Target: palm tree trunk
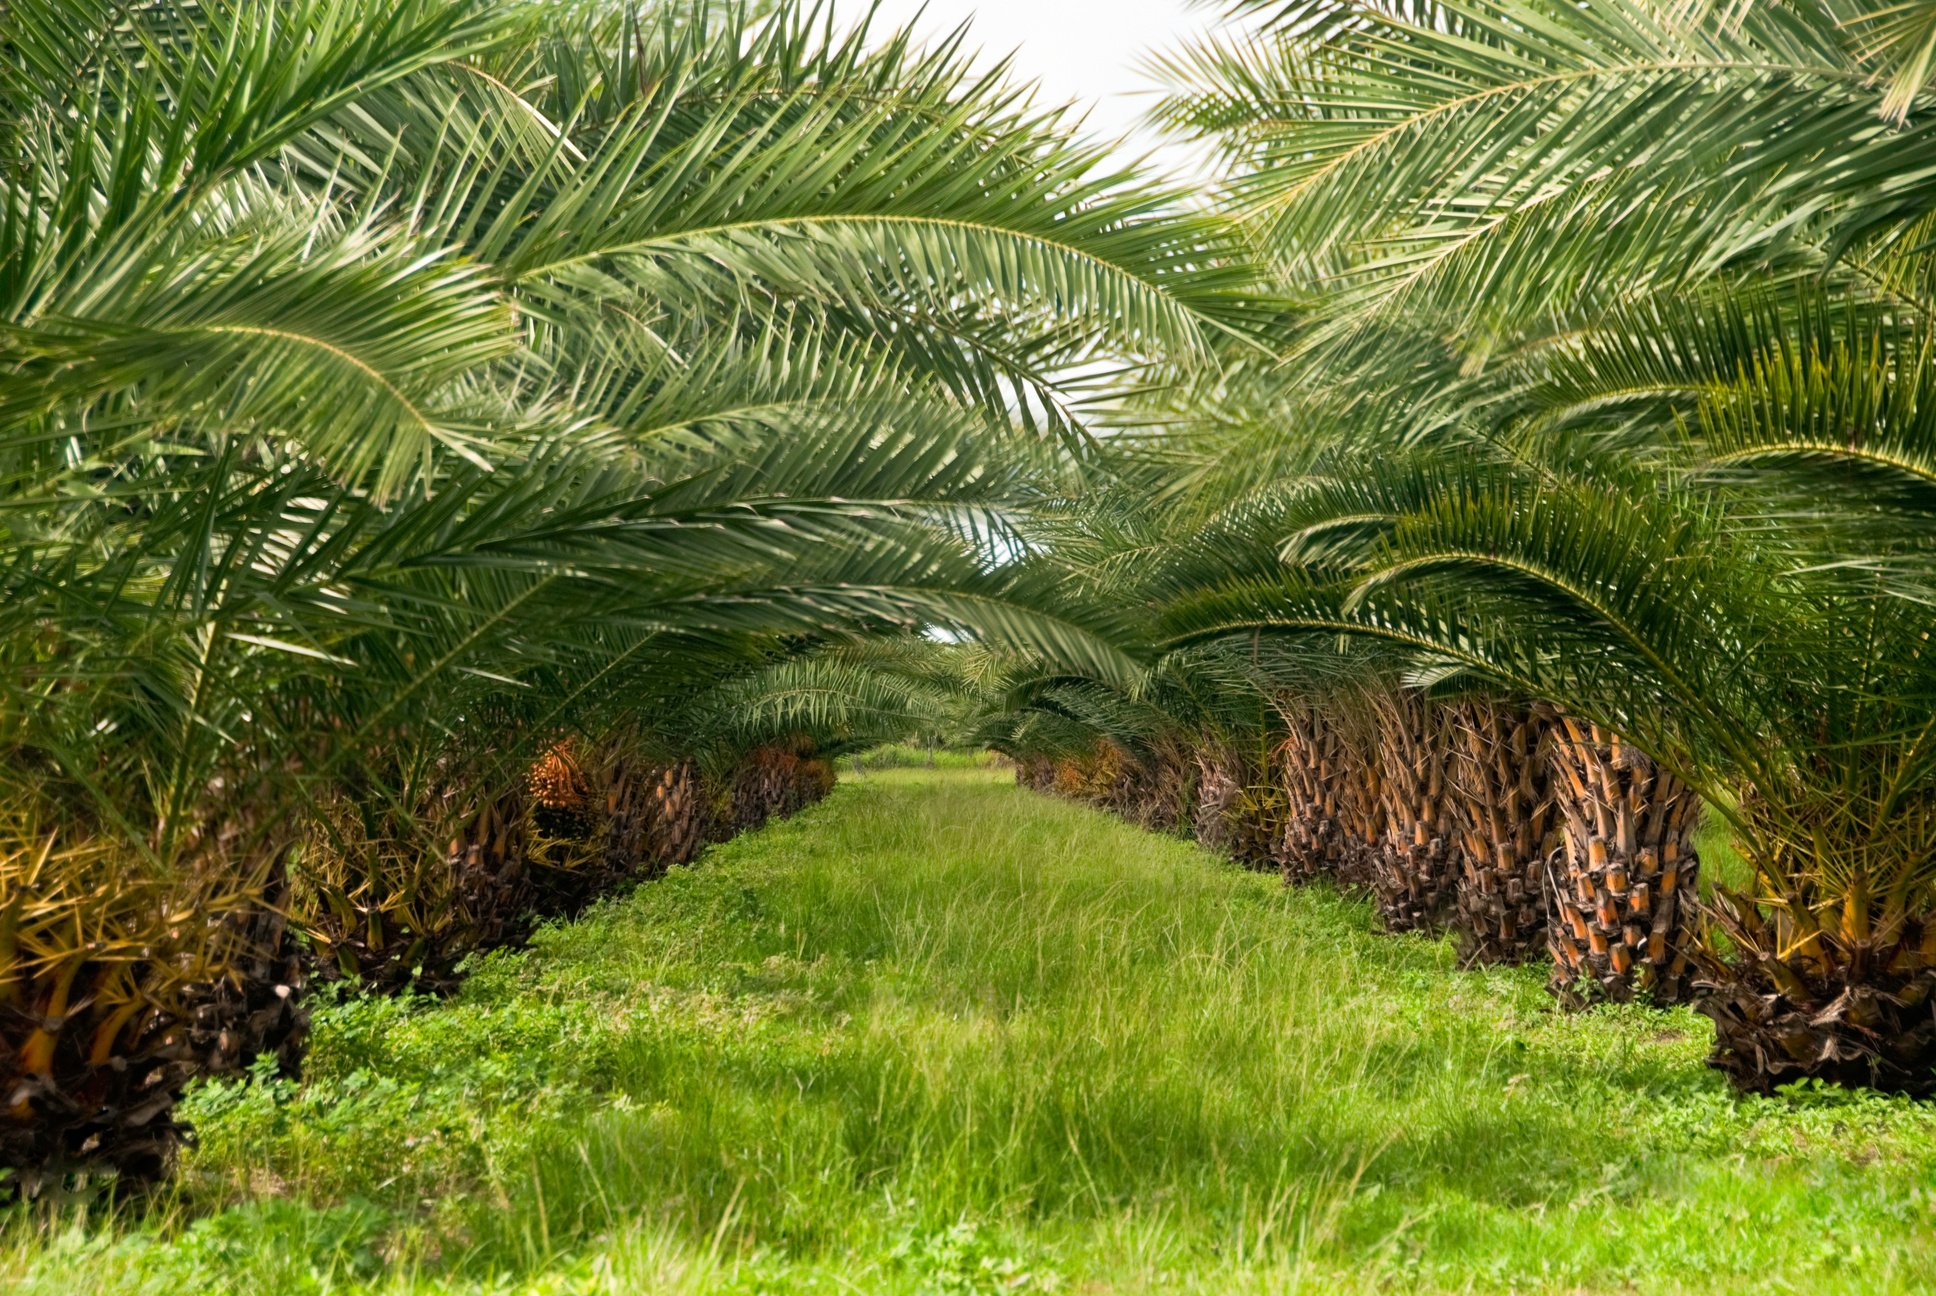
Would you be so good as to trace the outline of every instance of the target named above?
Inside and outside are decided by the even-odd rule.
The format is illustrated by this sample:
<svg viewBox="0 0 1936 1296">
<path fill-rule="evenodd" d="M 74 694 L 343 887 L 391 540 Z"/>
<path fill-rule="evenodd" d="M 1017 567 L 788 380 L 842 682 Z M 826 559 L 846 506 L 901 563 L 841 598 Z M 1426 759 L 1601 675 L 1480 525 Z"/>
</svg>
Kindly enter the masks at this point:
<svg viewBox="0 0 1936 1296">
<path fill-rule="evenodd" d="M 183 988 L 187 1020 L 186 1043 L 200 1074 L 242 1076 L 260 1056 L 273 1056 L 279 1076 L 297 1079 L 308 1042 L 310 1016 L 304 993 L 313 975 L 314 954 L 299 940 L 290 923 L 286 854 L 280 854 L 268 871 L 260 901 L 223 919 L 230 933 L 231 962 L 226 974 Z"/>
<path fill-rule="evenodd" d="M 696 768 L 689 761 L 657 768 L 648 785 L 644 839 L 649 868 L 660 873 L 670 866 L 690 863 L 715 834 L 710 801 Z"/>
<path fill-rule="evenodd" d="M 1145 827 L 1166 832 L 1180 831 L 1188 820 L 1194 785 L 1194 767 L 1184 746 L 1172 737 L 1164 736 L 1156 741 L 1148 780 L 1145 786 L 1138 819 Z"/>
<path fill-rule="evenodd" d="M 1692 789 L 1613 734 L 1561 713 L 1552 732 L 1553 772 L 1563 831 L 1563 853 L 1548 877 L 1552 906 L 1553 989 L 1565 1000 L 1576 1004 L 1595 993 L 1622 1002 L 1643 991 L 1657 1002 L 1680 1002 L 1690 996 L 1688 969 L 1698 921 L 1698 860 L 1693 843 L 1701 802 Z"/>
<path fill-rule="evenodd" d="M 1774 807 L 1751 789 L 1740 798 L 1740 845 L 1756 869 L 1753 898 L 1719 887 L 1708 909 L 1713 921 L 1693 950 L 1700 981 L 1699 1009 L 1716 1023 L 1716 1048 L 1709 1061 L 1742 1089 L 1764 1093 L 1804 1077 L 1925 1097 L 1936 1096 L 1936 926 L 1924 871 L 1936 852 L 1936 820 L 1918 797 L 1897 800 L 1895 814 L 1885 810 L 1890 764 L 1879 757 L 1863 765 L 1854 784 L 1838 778 L 1825 790 L 1783 788 L 1783 804 Z"/>
<path fill-rule="evenodd" d="M 1274 871 L 1280 868 L 1283 833 L 1284 792 L 1273 775 L 1232 747 L 1220 743 L 1205 747 L 1196 757 L 1201 773 L 1196 819 L 1197 841 L 1248 868 Z"/>
<path fill-rule="evenodd" d="M 113 1168 L 125 1194 L 148 1186 L 166 1174 L 186 1131 L 173 1112 L 187 1082 L 197 1076 L 238 1074 L 260 1053 L 274 1056 L 285 1075 L 295 1075 L 309 1023 L 300 995 L 305 975 L 282 913 L 284 868 L 293 833 L 257 833 L 261 818 L 211 813 L 203 825 L 179 835 L 184 850 L 161 865 L 99 831 L 68 847 L 50 814 L 15 790 L 16 802 L 0 809 L 0 1093 L 1 1201 L 32 1196 L 76 1170 Z"/>
<path fill-rule="evenodd" d="M 1461 873 L 1455 899 L 1462 956 L 1468 963 L 1515 963 L 1546 955 L 1547 931 L 1544 879 L 1548 858 L 1558 845 L 1559 827 L 1551 793 L 1550 720 L 1525 707 L 1482 700 L 1461 704 L 1454 723 L 1452 772 L 1456 794 L 1453 801 L 1459 824 Z"/>
<path fill-rule="evenodd" d="M 1220 745 L 1205 745 L 1196 751 L 1194 759 L 1198 770 L 1197 791 L 1193 822 L 1195 840 L 1207 849 L 1223 854 L 1229 844 L 1231 821 L 1242 787 L 1234 753 Z"/>
<path fill-rule="evenodd" d="M 1277 766 L 1286 795 L 1285 826 L 1280 854 L 1285 882 L 1298 885 L 1326 876 L 1344 885 L 1366 887 L 1371 884 L 1372 860 L 1382 833 L 1377 756 L 1370 750 L 1371 730 L 1358 731 L 1343 708 L 1315 702 L 1280 699 L 1276 706 L 1287 733 L 1277 752 Z"/>
<path fill-rule="evenodd" d="M 1281 851 L 1283 877 L 1287 884 L 1307 883 L 1320 877 L 1335 876 L 1344 852 L 1344 828 L 1336 809 L 1341 770 L 1336 734 L 1311 704 L 1280 700 L 1276 707 L 1287 732 L 1275 755 L 1287 800 L 1284 839 Z"/>
<path fill-rule="evenodd" d="M 1404 690 L 1377 699 L 1379 783 L 1377 795 L 1384 825 L 1371 879 L 1379 914 L 1388 931 L 1437 930 L 1449 916 L 1460 871 L 1459 846 L 1451 810 L 1452 790 L 1448 773 L 1451 754 L 1450 713 L 1444 705 L 1429 702 L 1414 691 Z"/>
<path fill-rule="evenodd" d="M 1045 793 L 1053 791 L 1055 782 L 1056 762 L 1046 755 L 1031 755 L 1017 762 L 1016 775 L 1018 783 L 1034 791 Z"/>
</svg>

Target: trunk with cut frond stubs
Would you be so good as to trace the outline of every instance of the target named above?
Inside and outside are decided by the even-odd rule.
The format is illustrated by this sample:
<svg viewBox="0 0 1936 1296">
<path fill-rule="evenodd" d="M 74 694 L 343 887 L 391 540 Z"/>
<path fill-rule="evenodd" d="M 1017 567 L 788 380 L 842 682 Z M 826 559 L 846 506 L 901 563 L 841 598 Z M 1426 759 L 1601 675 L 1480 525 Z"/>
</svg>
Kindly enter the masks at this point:
<svg viewBox="0 0 1936 1296">
<path fill-rule="evenodd" d="M 328 979 L 350 979 L 367 991 L 448 993 L 462 980 L 457 967 L 472 954 L 513 943 L 529 931 L 532 902 L 532 795 L 522 782 L 494 795 L 469 801 L 451 786 L 428 793 L 407 810 L 371 815 L 367 807 L 336 797 L 318 805 L 317 826 L 305 848 L 299 869 L 296 913 L 318 954 L 319 973 Z"/>
<path fill-rule="evenodd" d="M 228 916 L 232 954 L 229 968 L 222 975 L 184 988 L 186 1042 L 198 1075 L 233 1076 L 245 1074 L 260 1058 L 273 1057 L 277 1074 L 286 1079 L 298 1079 L 308 1042 L 310 1019 L 305 992 L 314 974 L 314 955 L 291 926 L 288 914 L 288 886 L 279 865 L 258 903 Z"/>
<path fill-rule="evenodd" d="M 547 749 L 526 774 L 526 790 L 530 804 L 526 826 L 526 865 L 529 876 L 528 901 L 533 919 L 575 916 L 596 900 L 652 873 L 645 806 L 653 772 L 621 748 L 593 747 L 568 738 Z"/>
<path fill-rule="evenodd" d="M 1153 826 L 1150 819 L 1157 798 L 1154 768 L 1134 753 L 1114 742 L 1100 739 L 1096 746 L 1095 762 L 1098 791 L 1097 805 L 1134 823 Z"/>
<path fill-rule="evenodd" d="M 1311 709 L 1279 702 L 1278 710 L 1287 732 L 1276 753 L 1276 762 L 1286 793 L 1285 835 L 1281 850 L 1283 877 L 1287 884 L 1307 882 L 1336 873 L 1341 852 L 1343 831 L 1335 809 L 1336 758 L 1331 733 Z"/>
<path fill-rule="evenodd" d="M 1698 859 L 1692 842 L 1702 807 L 1697 793 L 1633 746 L 1597 726 L 1560 713 L 1551 734 L 1554 790 L 1560 813 L 1563 849 L 1549 872 L 1554 991 L 1574 1004 L 1599 996 L 1622 1002 L 1643 993 L 1657 1003 L 1681 1002 L 1691 995 L 1689 963 L 1698 926 Z"/>
<path fill-rule="evenodd" d="M 689 761 L 668 765 L 620 758 L 614 761 L 607 778 L 606 797 L 608 826 L 607 869 L 614 874 L 656 877 L 672 866 L 690 863 L 714 833 L 707 811 L 707 800 L 696 770 Z"/>
<path fill-rule="evenodd" d="M 1041 754 L 1030 754 L 1016 759 L 1015 773 L 1017 784 L 1033 791 L 1046 793 L 1054 790 L 1056 763 L 1052 758 Z"/>
<path fill-rule="evenodd" d="M 1281 855 L 1287 797 L 1274 776 L 1229 747 L 1210 744 L 1196 754 L 1199 773 L 1195 826 L 1196 840 L 1202 845 L 1228 857 L 1247 868 L 1275 871 L 1281 868 Z"/>
<path fill-rule="evenodd" d="M 1152 831 L 1174 831 L 1186 816 L 1192 779 L 1184 772 L 1190 762 L 1173 744 L 1160 742 L 1143 754 L 1134 753 L 1106 741 L 1098 746 L 1113 751 L 1112 774 L 1100 805 L 1132 823 Z"/>
<path fill-rule="evenodd" d="M 1547 910 L 1545 876 L 1549 859 L 1560 843 L 1559 819 L 1551 789 L 1550 720 L 1530 708 L 1486 700 L 1463 702 L 1455 711 L 1452 734 L 1454 799 L 1461 843 L 1455 921 L 1463 958 L 1470 963 L 1512 963 L 1547 957 Z"/>
<path fill-rule="evenodd" d="M 748 754 L 733 777 L 730 799 L 730 827 L 733 832 L 753 831 L 765 825 L 770 819 L 790 816 L 828 794 L 833 785 L 833 772 L 830 763 L 783 747 L 761 747 Z"/>
<path fill-rule="evenodd" d="M 76 1172 L 114 1171 L 124 1189 L 143 1188 L 166 1173 L 186 1132 L 174 1109 L 186 1083 L 197 1076 L 235 1075 L 266 1052 L 290 1075 L 300 1060 L 308 1023 L 300 998 L 303 976 L 273 902 L 283 846 L 271 840 L 262 823 L 231 815 L 184 838 L 183 854 L 168 867 L 98 831 L 69 846 L 48 819 L 9 805 L 0 848 L 0 1153 L 0 1196 L 30 1196 Z"/>
<path fill-rule="evenodd" d="M 453 786 L 415 797 L 412 813 L 381 814 L 340 797 L 323 804 L 303 861 L 297 915 L 319 954 L 325 976 L 357 980 L 365 990 L 449 992 L 462 979 L 458 968 L 471 954 L 517 943 L 542 919 L 576 915 L 597 899 L 691 859 L 726 827 L 691 762 L 664 765 L 619 746 L 593 746 L 567 737 L 546 748 L 516 783 L 497 794 L 469 801 Z M 822 797 L 832 781 L 825 762 L 767 750 L 746 763 L 732 787 L 730 811 L 748 828 Z"/>
<path fill-rule="evenodd" d="M 1285 882 L 1293 885 L 1326 877 L 1348 886 L 1370 886 L 1372 856 L 1380 834 L 1375 752 L 1366 751 L 1361 736 L 1350 731 L 1329 711 L 1288 698 L 1275 703 L 1286 733 L 1277 750 L 1275 763 L 1286 795 L 1284 835 L 1279 851 Z"/>
<path fill-rule="evenodd" d="M 1372 885 L 1380 919 L 1388 931 L 1438 931 L 1450 917 L 1461 867 L 1449 770 L 1451 755 L 1451 716 L 1448 708 L 1408 690 L 1377 698 L 1373 704 L 1377 717 L 1378 804 L 1383 829 L 1373 864 Z"/>
<path fill-rule="evenodd" d="M 1183 745 L 1173 738 L 1166 737 L 1157 742 L 1146 799 L 1138 818 L 1146 827 L 1168 832 L 1181 831 L 1189 821 L 1196 788 L 1197 770 Z"/>
<path fill-rule="evenodd" d="M 462 980 L 458 968 L 470 955 L 522 941 L 539 915 L 541 879 L 556 888 L 573 869 L 595 863 L 598 817 L 574 744 L 563 740 L 544 751 L 519 777 L 494 793 L 477 789 L 490 764 L 439 769 L 434 785 L 381 800 L 337 794 L 320 800 L 296 873 L 295 915 L 318 953 L 318 972 L 326 978 L 354 980 L 364 991 L 449 993 Z"/>
<path fill-rule="evenodd" d="M 1197 794 L 1193 817 L 1193 831 L 1196 842 L 1208 849 L 1221 852 L 1228 843 L 1230 819 L 1239 796 L 1242 784 L 1235 771 L 1235 758 L 1226 752 L 1205 748 L 1198 751 L 1194 758 L 1198 769 Z"/>
<path fill-rule="evenodd" d="M 1936 858 L 1936 816 L 1927 807 L 1899 808 L 1895 815 L 1849 816 L 1845 806 L 1785 805 L 1779 822 L 1752 792 L 1741 798 L 1740 812 L 1749 830 L 1736 838 L 1756 870 L 1756 898 L 1719 888 L 1708 906 L 1712 925 L 1693 949 L 1702 993 L 1697 1007 L 1715 1022 L 1716 1046 L 1710 1061 L 1744 1090 L 1766 1092 L 1804 1078 L 1927 1097 L 1936 1095 L 1936 916 L 1929 896 L 1929 861 Z M 1858 821 L 1866 829 L 1851 841 L 1847 828 Z"/>
</svg>

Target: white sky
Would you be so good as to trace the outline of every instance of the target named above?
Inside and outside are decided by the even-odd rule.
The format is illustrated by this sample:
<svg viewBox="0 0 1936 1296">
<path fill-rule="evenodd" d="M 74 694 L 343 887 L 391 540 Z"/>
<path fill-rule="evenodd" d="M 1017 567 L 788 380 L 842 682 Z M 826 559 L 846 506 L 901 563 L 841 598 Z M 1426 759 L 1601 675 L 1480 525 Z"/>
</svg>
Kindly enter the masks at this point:
<svg viewBox="0 0 1936 1296">
<path fill-rule="evenodd" d="M 1088 132 L 1107 139 L 1130 134 L 1150 100 L 1154 82 L 1139 69 L 1145 55 L 1155 49 L 1172 49 L 1216 24 L 1217 10 L 1180 0 L 925 0 L 881 0 L 876 30 L 893 30 L 913 21 L 921 33 L 938 38 L 966 19 L 971 23 L 966 44 L 995 57 L 1013 53 L 1016 76 L 1040 83 L 1039 100 L 1045 105 L 1073 100 L 1089 106 Z M 838 21 L 857 21 L 868 12 L 869 0 L 834 0 L 833 8 Z M 1163 150 L 1162 164 L 1175 168 L 1191 166 L 1189 156 L 1173 148 Z M 1156 143 L 1151 136 L 1131 140 L 1130 154 L 1147 153 Z"/>
</svg>

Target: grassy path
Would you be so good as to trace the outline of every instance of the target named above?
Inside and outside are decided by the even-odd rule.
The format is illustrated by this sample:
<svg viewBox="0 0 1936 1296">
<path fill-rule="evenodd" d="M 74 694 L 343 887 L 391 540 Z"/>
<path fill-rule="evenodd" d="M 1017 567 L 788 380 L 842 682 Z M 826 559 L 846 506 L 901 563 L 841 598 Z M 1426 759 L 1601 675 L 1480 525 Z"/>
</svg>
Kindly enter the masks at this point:
<svg viewBox="0 0 1936 1296">
<path fill-rule="evenodd" d="M 194 1104 L 203 1144 L 185 1165 L 180 1199 L 141 1221 L 14 1219 L 0 1251 L 0 1287 L 35 1293 L 104 1291 L 803 1292 L 1914 1291 L 1936 1287 L 1936 1114 L 1906 1103 L 1826 1093 L 1806 1101 L 1735 1101 L 1700 1064 L 1708 1031 L 1692 1014 L 1623 1009 L 1570 1018 L 1551 1013 L 1536 970 L 1459 972 L 1446 945 L 1371 935 L 1366 908 L 1321 891 L 1288 892 L 1197 851 L 973 771 L 885 772 L 845 782 L 830 801 L 484 966 L 453 1004 L 344 1003 L 323 1012 L 307 1084 L 203 1091 Z"/>
</svg>

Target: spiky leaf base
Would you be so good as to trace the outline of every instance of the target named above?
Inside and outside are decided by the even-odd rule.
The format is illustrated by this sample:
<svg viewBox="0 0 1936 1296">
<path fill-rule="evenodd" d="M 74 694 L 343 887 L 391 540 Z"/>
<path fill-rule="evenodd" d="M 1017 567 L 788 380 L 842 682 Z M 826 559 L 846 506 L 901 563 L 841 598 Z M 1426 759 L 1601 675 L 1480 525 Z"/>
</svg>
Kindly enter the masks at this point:
<svg viewBox="0 0 1936 1296">
<path fill-rule="evenodd" d="M 1198 752 L 1195 758 L 1198 767 L 1197 794 L 1192 826 L 1195 840 L 1205 848 L 1222 853 L 1229 842 L 1230 824 L 1244 783 L 1236 771 L 1236 759 L 1227 753 L 1207 750 Z"/>
<path fill-rule="evenodd" d="M 261 1049 L 299 1054 L 303 1022 L 293 993 L 285 1005 L 272 991 L 281 918 L 265 904 L 276 846 L 253 854 L 233 844 L 252 836 L 240 820 L 215 820 L 183 839 L 208 849 L 160 870 L 103 833 L 87 835 L 69 847 L 29 809 L 0 828 L 0 967 L 0 1172 L 0 1195 L 31 1194 L 74 1173 L 116 1172 L 124 1186 L 144 1185 L 163 1175 L 186 1132 L 173 1114 L 182 1087 L 196 1074 L 232 1072 Z M 265 996 L 278 998 L 277 1011 L 263 1014 Z"/>
<path fill-rule="evenodd" d="M 763 747 L 749 754 L 735 773 L 730 802 L 730 824 L 735 832 L 755 831 L 771 819 L 789 816 L 828 795 L 834 784 L 834 772 L 830 762 L 777 747 Z"/>
<path fill-rule="evenodd" d="M 1438 930 L 1449 916 L 1461 867 L 1457 842 L 1451 837 L 1449 714 L 1446 708 L 1406 690 L 1378 700 L 1378 799 L 1383 821 L 1382 839 L 1373 861 L 1372 883 L 1378 915 L 1388 931 Z"/>
<path fill-rule="evenodd" d="M 356 980 L 364 991 L 391 994 L 409 990 L 449 994 L 462 979 L 457 967 L 473 953 L 521 941 L 531 927 L 534 896 L 529 857 L 533 824 L 529 788 L 521 783 L 471 804 L 476 808 L 459 812 L 466 800 L 452 787 L 427 795 L 411 821 L 366 823 L 355 806 L 323 806 L 330 832 L 312 844 L 313 857 L 304 861 L 296 913 L 317 952 L 319 978 Z M 440 846 L 431 839 L 441 826 L 451 834 Z"/>
<path fill-rule="evenodd" d="M 1454 918 L 1464 960 L 1469 963 L 1515 963 L 1547 957 L 1547 904 L 1543 886 L 1548 858 L 1558 846 L 1559 828 L 1551 797 L 1550 721 L 1528 709 L 1487 701 L 1472 701 L 1459 706 L 1454 727 L 1452 774 L 1457 795 L 1453 799 L 1462 845 Z"/>
<path fill-rule="evenodd" d="M 1764 907 L 1731 892 L 1719 891 L 1710 906 L 1715 922 L 1732 948 L 1723 955 L 1710 939 L 1698 951 L 1703 995 L 1696 1006 L 1716 1023 L 1716 1046 L 1709 1061 L 1743 1090 L 1763 1093 L 1804 1077 L 1925 1097 L 1936 1095 L 1936 918 L 1894 915 L 1874 924 L 1844 910 L 1824 924 L 1804 908 Z"/>
<path fill-rule="evenodd" d="M 174 1115 L 175 1105 L 194 1068 L 177 1022 L 163 1014 L 146 1014 L 120 1031 L 110 1057 L 100 1062 L 78 1049 L 62 1049 L 42 1067 L 24 1070 L 9 1067 L 6 1118 L 0 1121 L 0 1196 L 32 1196 L 75 1173 L 112 1171 L 124 1187 L 142 1188 L 165 1176 L 187 1131 Z M 11 1039 L 29 1036 L 45 1023 L 0 1007 L 0 1033 Z"/>
<path fill-rule="evenodd" d="M 239 928 L 236 946 L 242 950 L 223 977 L 184 987 L 185 1043 L 194 1068 L 200 1075 L 243 1075 L 261 1057 L 273 1057 L 279 1076 L 297 1080 L 309 1038 L 310 1016 L 304 992 L 313 977 L 313 955 L 290 928 L 286 911 L 286 887 L 278 884 L 258 907 L 231 921 Z"/>
<path fill-rule="evenodd" d="M 1128 817 L 1145 828 L 1156 831 L 1175 832 L 1184 828 L 1189 821 L 1191 801 L 1195 786 L 1196 771 L 1193 763 L 1179 744 L 1165 740 L 1157 743 L 1150 765 Z"/>
<path fill-rule="evenodd" d="M 1375 756 L 1340 727 L 1334 716 L 1295 700 L 1281 699 L 1276 704 L 1287 733 L 1278 750 L 1276 764 L 1286 796 L 1285 827 L 1279 855 L 1286 884 L 1302 884 L 1327 876 L 1346 886 L 1371 887 L 1382 824 Z"/>
<path fill-rule="evenodd" d="M 1452 906 L 1456 882 L 1452 848 L 1445 837 L 1437 836 L 1404 847 L 1385 842 L 1374 861 L 1372 883 L 1377 914 L 1384 929 L 1390 932 L 1439 931 L 1444 925 Z"/>
<path fill-rule="evenodd" d="M 1575 1005 L 1597 996 L 1623 1002 L 1643 991 L 1658 1003 L 1679 1002 L 1691 996 L 1690 957 L 1698 931 L 1698 859 L 1691 841 L 1701 807 L 1697 794 L 1618 737 L 1562 714 L 1553 733 L 1553 767 L 1563 828 L 1563 847 L 1549 878 L 1553 907 L 1554 993 Z"/>
<path fill-rule="evenodd" d="M 1056 763 L 1049 757 L 1042 755 L 1030 755 L 1017 760 L 1015 771 L 1017 785 L 1033 791 L 1046 793 L 1053 790 L 1056 772 Z"/>
<path fill-rule="evenodd" d="M 1247 868 L 1275 872 L 1281 870 L 1287 800 L 1282 788 L 1268 774 L 1254 770 L 1254 763 L 1229 750 L 1212 747 L 1198 754 L 1198 795 L 1193 832 L 1199 844 L 1224 855 Z"/>
</svg>

